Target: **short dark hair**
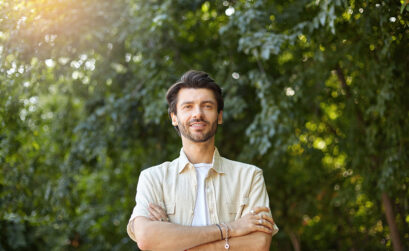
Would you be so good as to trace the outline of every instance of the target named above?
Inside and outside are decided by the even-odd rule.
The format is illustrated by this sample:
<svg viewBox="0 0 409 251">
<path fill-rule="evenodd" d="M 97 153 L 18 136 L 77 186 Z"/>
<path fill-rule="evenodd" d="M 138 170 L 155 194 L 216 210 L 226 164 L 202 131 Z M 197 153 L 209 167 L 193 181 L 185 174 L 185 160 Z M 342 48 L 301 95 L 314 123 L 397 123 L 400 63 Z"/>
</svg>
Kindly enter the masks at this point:
<svg viewBox="0 0 409 251">
<path fill-rule="evenodd" d="M 173 84 L 168 90 L 166 96 L 167 101 L 168 105 L 168 113 L 171 118 L 171 113 L 177 114 L 177 102 L 178 92 L 183 88 L 192 88 L 197 89 L 201 88 L 210 89 L 213 93 L 216 99 L 217 103 L 217 109 L 218 113 L 224 109 L 224 103 L 222 95 L 222 90 L 218 84 L 210 77 L 208 73 L 201 71 L 194 70 L 190 70 L 183 74 L 180 80 Z M 176 127 L 177 131 L 179 129 Z"/>
</svg>

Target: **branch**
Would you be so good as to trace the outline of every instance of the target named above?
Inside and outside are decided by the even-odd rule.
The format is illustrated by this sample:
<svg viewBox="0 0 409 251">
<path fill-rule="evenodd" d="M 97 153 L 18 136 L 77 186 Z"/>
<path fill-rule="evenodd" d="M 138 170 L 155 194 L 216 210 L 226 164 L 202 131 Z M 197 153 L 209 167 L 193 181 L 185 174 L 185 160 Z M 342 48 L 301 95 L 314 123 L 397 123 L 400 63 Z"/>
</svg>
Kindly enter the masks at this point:
<svg viewBox="0 0 409 251">
<path fill-rule="evenodd" d="M 353 97 L 349 86 L 347 85 L 344 73 L 343 72 L 339 65 L 337 63 L 335 71 L 339 81 L 342 89 L 345 91 L 347 98 L 351 100 L 354 103 Z M 365 121 L 364 121 L 362 113 L 357 104 L 354 107 L 356 112 L 356 116 L 360 127 L 363 132 L 365 129 Z"/>
</svg>

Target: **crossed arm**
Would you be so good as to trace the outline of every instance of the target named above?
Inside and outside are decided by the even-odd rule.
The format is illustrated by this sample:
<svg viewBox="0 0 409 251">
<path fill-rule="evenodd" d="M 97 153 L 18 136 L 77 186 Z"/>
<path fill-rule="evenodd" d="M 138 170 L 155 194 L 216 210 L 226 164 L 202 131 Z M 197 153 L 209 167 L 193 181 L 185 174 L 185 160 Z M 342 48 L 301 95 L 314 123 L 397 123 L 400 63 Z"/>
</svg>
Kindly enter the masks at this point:
<svg viewBox="0 0 409 251">
<path fill-rule="evenodd" d="M 241 250 L 269 250 L 272 237 L 271 235 L 263 232 L 256 231 L 243 236 L 238 237 L 234 237 L 229 241 L 230 249 L 235 250 Z M 209 243 L 203 244 L 190 249 L 189 250 L 199 251 L 218 250 L 224 250 L 225 241 L 217 241 Z"/>
<path fill-rule="evenodd" d="M 167 217 L 162 208 L 151 204 L 149 210 L 151 214 L 150 218 L 139 216 L 133 219 L 128 226 L 128 232 L 132 232 L 134 239 L 138 244 L 139 248 L 143 250 L 224 250 L 225 240 L 221 240 L 221 236 L 219 228 L 215 225 L 197 227 L 189 226 L 184 226 L 167 222 L 158 221 Z M 272 218 L 264 214 L 258 213 L 270 211 L 265 207 L 254 208 L 254 213 L 250 213 L 235 221 L 228 224 L 230 229 L 229 234 L 229 244 L 231 249 L 236 250 L 268 250 L 270 245 L 274 222 Z M 226 228 L 223 233 L 226 237 Z"/>
</svg>

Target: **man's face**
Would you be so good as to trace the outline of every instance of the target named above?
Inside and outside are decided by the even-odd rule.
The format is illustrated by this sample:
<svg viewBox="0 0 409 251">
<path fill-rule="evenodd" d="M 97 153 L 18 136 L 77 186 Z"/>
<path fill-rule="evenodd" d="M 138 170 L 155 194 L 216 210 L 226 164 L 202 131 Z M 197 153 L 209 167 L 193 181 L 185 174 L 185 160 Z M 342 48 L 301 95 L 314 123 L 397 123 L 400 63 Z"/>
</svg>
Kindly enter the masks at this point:
<svg viewBox="0 0 409 251">
<path fill-rule="evenodd" d="M 217 102 L 212 91 L 204 88 L 195 89 L 191 88 L 182 88 L 178 93 L 178 99 L 176 108 L 177 114 L 171 113 L 172 123 L 174 126 L 178 126 L 180 132 L 183 137 L 193 142 L 205 142 L 212 138 L 216 134 L 217 124 L 222 124 L 222 110 L 218 115 L 217 110 Z"/>
</svg>

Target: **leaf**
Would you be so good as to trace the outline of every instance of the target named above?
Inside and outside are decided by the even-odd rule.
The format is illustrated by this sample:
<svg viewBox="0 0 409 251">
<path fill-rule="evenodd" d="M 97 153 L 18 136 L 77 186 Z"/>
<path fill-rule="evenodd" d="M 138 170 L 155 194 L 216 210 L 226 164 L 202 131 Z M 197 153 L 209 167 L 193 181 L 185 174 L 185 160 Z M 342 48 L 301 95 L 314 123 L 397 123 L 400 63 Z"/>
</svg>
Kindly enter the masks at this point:
<svg viewBox="0 0 409 251">
<path fill-rule="evenodd" d="M 320 12 L 319 16 L 319 20 L 322 26 L 324 26 L 325 25 L 326 15 L 324 12 Z"/>
<path fill-rule="evenodd" d="M 264 45 L 262 48 L 261 55 L 261 56 L 264 60 L 268 60 L 270 56 L 270 50 L 269 46 Z"/>
<path fill-rule="evenodd" d="M 402 3 L 400 10 L 400 13 L 403 14 L 403 12 L 408 5 L 409 7 L 409 4 L 405 3 Z"/>
</svg>

